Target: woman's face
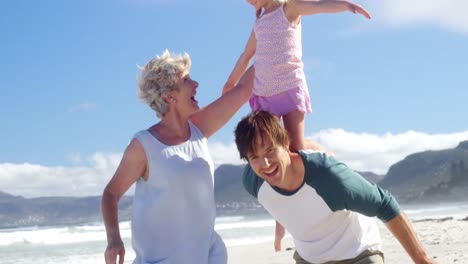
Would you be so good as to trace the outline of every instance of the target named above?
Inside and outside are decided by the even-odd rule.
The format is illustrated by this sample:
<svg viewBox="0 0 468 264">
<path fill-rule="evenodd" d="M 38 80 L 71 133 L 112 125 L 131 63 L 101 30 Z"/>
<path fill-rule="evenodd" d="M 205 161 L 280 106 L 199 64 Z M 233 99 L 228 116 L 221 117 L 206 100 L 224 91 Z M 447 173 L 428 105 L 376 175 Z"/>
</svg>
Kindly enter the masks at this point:
<svg viewBox="0 0 468 264">
<path fill-rule="evenodd" d="M 188 72 L 183 74 L 177 84 L 178 88 L 178 91 L 175 91 L 172 96 L 175 100 L 174 104 L 178 110 L 190 114 L 200 109 L 199 108 L 198 102 L 195 98 L 198 86 L 198 82 L 191 79 Z"/>
</svg>

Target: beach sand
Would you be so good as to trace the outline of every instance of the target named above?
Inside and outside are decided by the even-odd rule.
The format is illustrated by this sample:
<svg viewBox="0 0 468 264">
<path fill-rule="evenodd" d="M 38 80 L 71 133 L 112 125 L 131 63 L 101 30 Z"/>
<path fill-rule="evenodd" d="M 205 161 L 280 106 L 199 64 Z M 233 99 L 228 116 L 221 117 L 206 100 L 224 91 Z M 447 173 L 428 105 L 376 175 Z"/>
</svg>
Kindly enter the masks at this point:
<svg viewBox="0 0 468 264">
<path fill-rule="evenodd" d="M 463 219 L 457 218 L 429 219 L 413 221 L 413 225 L 421 242 L 424 246 L 429 256 L 436 260 L 438 264 L 446 264 L 453 263 L 468 264 L 468 217 Z M 291 237 L 283 239 L 283 249 L 279 252 L 274 252 L 273 245 L 273 241 L 267 243 L 244 246 L 228 247 L 229 264 L 295 264 L 292 256 L 294 252 L 294 246 Z M 400 264 L 413 263 L 402 247 L 385 226 L 385 225 L 379 222 L 380 230 L 383 244 L 382 249 L 385 255 L 385 263 L 392 264 Z"/>
</svg>

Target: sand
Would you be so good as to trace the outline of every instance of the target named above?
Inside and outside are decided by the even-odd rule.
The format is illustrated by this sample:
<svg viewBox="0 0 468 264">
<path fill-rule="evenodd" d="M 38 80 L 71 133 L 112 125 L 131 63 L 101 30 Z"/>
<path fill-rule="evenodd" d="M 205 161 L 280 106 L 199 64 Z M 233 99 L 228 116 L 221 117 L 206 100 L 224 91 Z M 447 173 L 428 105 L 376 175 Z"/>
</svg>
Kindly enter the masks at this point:
<svg viewBox="0 0 468 264">
<path fill-rule="evenodd" d="M 413 221 L 413 225 L 421 242 L 424 246 L 428 255 L 435 259 L 437 263 L 442 264 L 455 263 L 468 264 L 468 217 L 463 219 L 457 218 L 429 219 Z M 273 245 L 273 241 L 267 243 L 244 246 L 228 247 L 229 260 L 228 264 L 295 264 L 292 256 L 294 252 L 294 246 L 291 237 L 283 239 L 283 250 L 279 252 L 274 252 Z M 392 264 L 400 264 L 413 263 L 402 247 L 385 226 L 384 224 L 379 223 L 383 244 L 382 249 L 385 255 L 385 263 Z"/>
</svg>

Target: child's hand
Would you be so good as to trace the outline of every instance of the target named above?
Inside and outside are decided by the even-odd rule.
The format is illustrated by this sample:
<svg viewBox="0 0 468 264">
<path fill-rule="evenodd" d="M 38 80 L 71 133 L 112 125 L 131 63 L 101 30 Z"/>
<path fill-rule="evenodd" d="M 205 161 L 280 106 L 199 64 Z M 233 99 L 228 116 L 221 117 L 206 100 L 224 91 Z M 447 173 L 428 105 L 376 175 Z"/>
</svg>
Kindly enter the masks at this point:
<svg viewBox="0 0 468 264">
<path fill-rule="evenodd" d="M 223 88 L 222 95 L 224 95 L 232 89 L 233 89 L 234 85 L 230 84 L 227 82 L 226 83 Z"/>
<path fill-rule="evenodd" d="M 358 5 L 353 3 L 349 3 L 348 7 L 349 11 L 355 14 L 360 13 L 358 14 L 362 14 L 365 17 L 369 19 L 371 19 L 369 12 L 362 7 Z"/>
</svg>

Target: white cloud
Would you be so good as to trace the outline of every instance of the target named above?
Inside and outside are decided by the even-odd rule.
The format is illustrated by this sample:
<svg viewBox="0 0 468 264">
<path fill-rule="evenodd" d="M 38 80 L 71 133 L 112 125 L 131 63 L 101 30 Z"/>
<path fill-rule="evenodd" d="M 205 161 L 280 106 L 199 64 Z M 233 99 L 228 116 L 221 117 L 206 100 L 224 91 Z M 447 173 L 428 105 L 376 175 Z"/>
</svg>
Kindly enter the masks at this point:
<svg viewBox="0 0 468 264">
<path fill-rule="evenodd" d="M 98 106 L 94 103 L 90 102 L 84 102 L 79 104 L 78 104 L 71 107 L 70 110 L 71 111 L 73 112 L 88 111 L 95 109 Z"/>
<path fill-rule="evenodd" d="M 468 1 L 464 0 L 414 0 L 410 1 L 402 0 L 383 0 L 378 2 L 372 1 L 367 1 L 362 5 L 366 7 L 371 6 L 374 12 L 373 16 L 378 20 L 382 20 L 383 22 L 392 26 L 434 25 L 439 27 L 458 32 L 468 33 L 468 18 L 467 14 L 468 10 Z"/>
<path fill-rule="evenodd" d="M 350 167 L 359 171 L 369 171 L 380 174 L 385 174 L 390 166 L 403 159 L 407 156 L 411 154 L 428 150 L 437 150 L 453 148 L 457 146 L 460 141 L 468 140 L 468 131 L 446 134 L 430 134 L 412 131 L 398 134 L 387 133 L 382 135 L 349 132 L 342 129 L 328 129 L 308 136 L 329 150 L 333 151 L 338 159 L 344 162 Z M 211 143 L 210 148 L 215 164 L 219 165 L 224 163 L 239 164 L 243 163 L 239 158 L 237 150 L 233 143 L 228 145 L 217 143 Z"/>
<path fill-rule="evenodd" d="M 321 144 L 326 148 L 334 152 L 338 158 L 347 164 L 352 168 L 359 171 L 370 171 L 381 174 L 385 174 L 390 166 L 406 157 L 407 155 L 428 150 L 438 150 L 452 148 L 456 147 L 460 141 L 468 140 L 468 131 L 448 134 L 428 134 L 419 132 L 411 131 L 399 134 L 385 133 L 387 134 L 379 135 L 364 133 L 356 133 L 345 131 L 341 129 L 328 129 L 309 136 L 313 139 Z"/>
<path fill-rule="evenodd" d="M 234 142 L 230 144 L 225 144 L 218 142 L 214 142 L 210 143 L 209 141 L 209 147 L 214 163 L 216 167 L 222 164 L 232 164 L 237 165 L 246 163 L 240 159 L 238 150 L 237 149 Z"/>
<path fill-rule="evenodd" d="M 86 165 L 73 167 L 55 166 L 48 167 L 42 165 L 26 163 L 20 164 L 4 163 L 0 165 L 0 182 L 1 190 L 15 195 L 21 195 L 26 197 L 49 196 L 75 196 L 100 195 L 103 189 L 112 176 L 119 163 L 121 158 L 121 154 L 107 153 L 101 153 L 99 152 L 92 155 L 89 159 Z"/>
<path fill-rule="evenodd" d="M 0 163 L 0 190 L 16 195 L 22 195 L 26 197 L 49 196 L 73 196 L 100 195 L 103 189 L 113 175 L 122 157 L 122 153 L 112 153 L 96 152 L 87 158 L 83 158 L 78 154 L 72 154 L 80 158 L 80 166 L 65 167 L 61 166 L 47 166 L 26 163 L 22 164 Z M 361 171 L 370 171 L 381 174 L 385 174 L 390 166 L 406 157 L 410 154 L 427 150 L 437 150 L 453 148 L 460 142 L 468 139 L 468 131 L 446 134 L 430 134 L 412 131 L 398 134 L 387 133 L 382 135 L 363 133 L 355 133 L 338 129 L 328 129 L 308 136 L 335 153 L 337 158 L 348 164 L 351 168 Z M 234 164 L 244 164 L 240 159 L 234 143 L 225 144 L 211 141 L 209 147 L 216 166 L 227 163 Z M 134 192 L 131 189 L 128 193 Z"/>
</svg>

